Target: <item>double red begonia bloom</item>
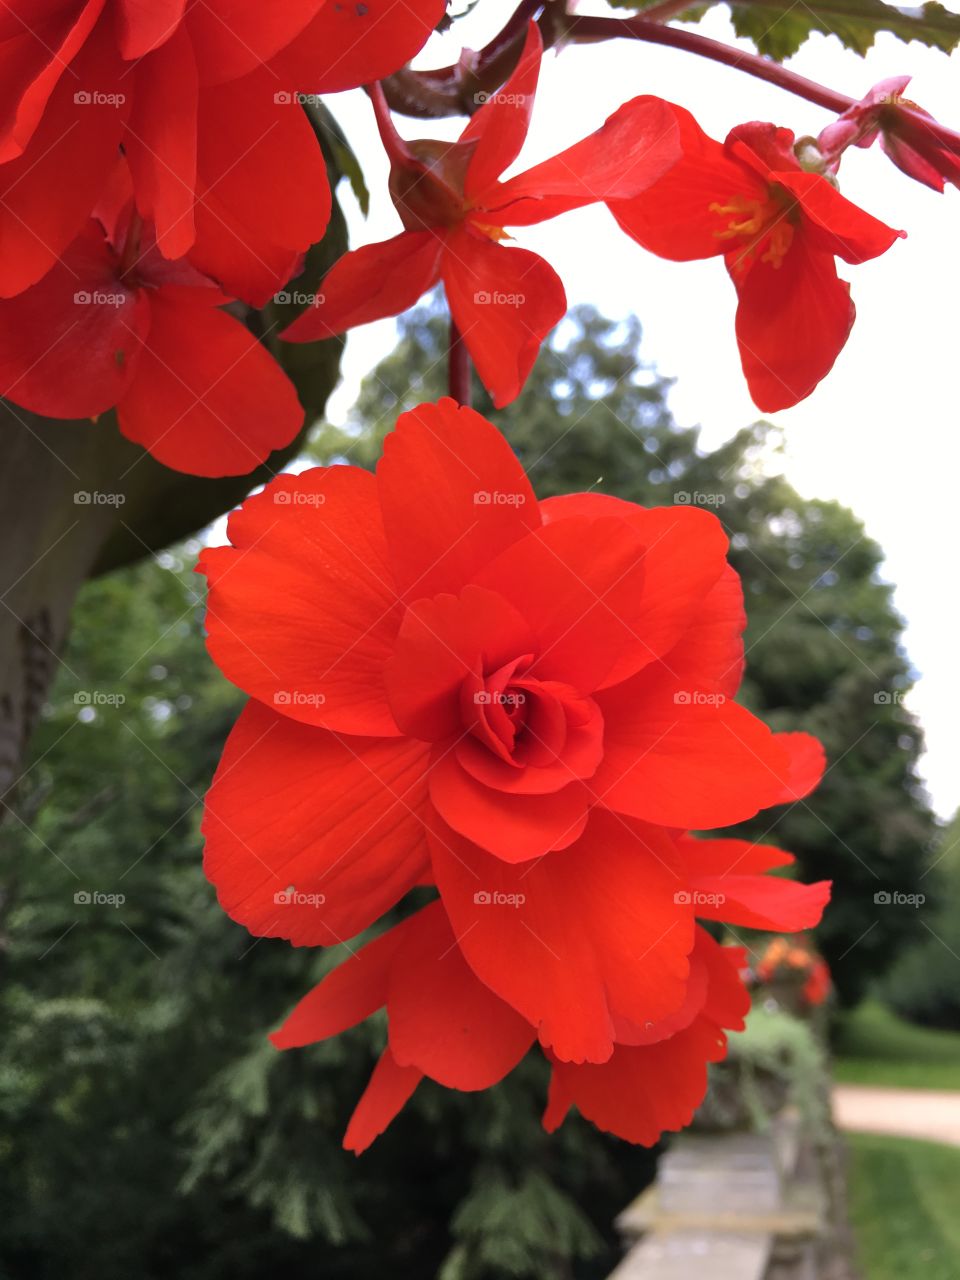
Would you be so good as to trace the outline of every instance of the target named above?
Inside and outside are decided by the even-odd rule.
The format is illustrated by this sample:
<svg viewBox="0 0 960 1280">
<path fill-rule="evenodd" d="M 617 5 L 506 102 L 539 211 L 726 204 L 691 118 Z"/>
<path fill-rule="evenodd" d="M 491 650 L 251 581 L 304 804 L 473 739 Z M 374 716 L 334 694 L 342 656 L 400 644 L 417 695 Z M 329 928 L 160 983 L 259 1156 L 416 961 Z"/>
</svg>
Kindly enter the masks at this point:
<svg viewBox="0 0 960 1280">
<path fill-rule="evenodd" d="M 736 333 L 743 369 L 755 405 L 766 412 L 784 409 L 807 397 L 830 370 L 847 339 L 856 314 L 847 283 L 838 278 L 835 257 L 858 264 L 884 253 L 902 232 L 894 231 L 844 198 L 824 175 L 803 170 L 795 156 L 793 132 L 761 122 L 736 127 L 722 144 L 705 135 L 691 114 L 675 104 L 672 108 L 680 133 L 682 159 L 658 182 L 632 200 L 607 202 L 621 228 L 647 249 L 664 258 L 681 261 L 722 255 L 738 294 Z"/>
<path fill-rule="evenodd" d="M 302 1000 L 271 1039 L 282 1050 L 335 1036 L 385 1006 L 388 1019 L 388 1043 L 347 1128 L 343 1145 L 359 1154 L 388 1126 L 424 1077 L 460 1091 L 478 1091 L 495 1085 L 519 1063 L 535 1041 L 535 1028 L 479 981 L 465 959 L 441 904 L 436 901 L 380 936 L 342 963 Z M 572 1104 L 599 1128 L 632 1142 L 652 1146 L 665 1130 L 676 1131 L 689 1123 L 706 1090 L 708 1064 L 725 1056 L 725 1030 L 742 1030 L 751 999 L 737 974 L 744 958 L 740 948 L 723 948 L 699 927 L 691 955 L 689 997 L 673 1017 L 639 1027 L 621 1021 L 617 1046 L 604 1064 L 567 1064 L 548 1052 L 552 1073 L 543 1125 L 551 1133 L 561 1124 Z"/>
<path fill-rule="evenodd" d="M 822 130 L 817 141 L 828 167 L 835 172 L 845 148 L 850 145 L 869 147 L 879 138 L 881 149 L 903 173 L 939 192 L 943 192 L 945 181 L 960 187 L 960 155 L 949 149 L 925 123 L 934 119 L 919 106 L 903 97 L 912 77 L 896 76 L 879 82 L 864 97 Z"/>
<path fill-rule="evenodd" d="M 727 859 L 725 900 L 762 927 L 805 928 L 822 909 L 827 886 L 767 888 L 761 874 L 784 860 L 773 850 L 689 845 L 675 831 L 715 828 L 808 793 L 823 771 L 823 750 L 805 734 L 774 734 L 732 698 L 741 678 L 743 613 L 740 581 L 726 562 L 727 540 L 715 515 L 694 508 L 647 509 L 599 494 L 538 500 L 503 436 L 477 413 L 446 400 L 402 415 L 374 475 L 342 465 L 279 478 L 230 518 L 231 546 L 206 550 L 199 566 L 209 577 L 208 644 L 216 664 L 252 697 L 232 732 L 207 801 L 205 866 L 226 911 L 255 934 L 284 937 L 298 945 L 330 945 L 363 931 L 418 883 L 436 883 L 468 964 L 480 980 L 534 1027 L 543 1045 L 565 1062 L 607 1062 L 622 1018 L 640 1026 L 674 1015 L 686 998 L 697 894 L 713 895 L 719 859 Z M 491 904 L 522 901 L 523 911 L 491 910 Z"/>
<path fill-rule="evenodd" d="M 325 277 L 317 303 L 281 335 L 292 342 L 315 341 L 406 310 L 439 281 L 443 283 L 450 312 L 482 380 L 499 408 L 517 397 L 545 337 L 566 312 L 566 299 L 560 278 L 540 256 L 519 247 L 504 247 L 505 227 L 530 225 L 599 200 L 636 194 L 658 178 L 678 156 L 676 128 L 667 107 L 656 98 L 637 98 L 619 109 L 600 130 L 549 160 L 503 183 L 499 176 L 518 156 L 528 131 L 542 56 L 542 42 L 537 26 L 531 23 L 519 63 L 503 90 L 487 98 L 455 144 L 430 140 L 405 142 L 397 136 L 379 88 L 373 95 L 380 130 L 391 161 L 391 194 L 406 230 L 395 238 L 347 253 Z"/>
<path fill-rule="evenodd" d="M 270 354 L 241 322 L 219 308 L 231 300 L 185 261 L 171 262 L 161 256 L 151 235 L 126 203 L 118 215 L 92 219 L 40 282 L 12 299 L 0 299 L 0 396 L 35 413 L 60 420 L 94 417 L 116 406 L 120 431 L 169 467 L 193 474 L 212 476 L 247 473 L 273 450 L 292 442 L 305 418 L 294 386 Z"/>
<path fill-rule="evenodd" d="M 173 260 L 191 251 L 196 265 L 233 295 L 260 305 L 297 271 L 303 252 L 322 238 L 330 213 L 330 194 L 321 150 L 296 94 L 330 92 L 368 82 L 396 69 L 420 49 L 444 12 L 443 0 L 368 0 L 362 5 L 323 0 L 276 0 L 256 6 L 242 0 L 10 0 L 0 9 L 0 296 L 9 297 L 39 281 L 85 226 L 122 148 L 133 170 L 139 214 L 155 224 L 160 252 Z"/>
</svg>

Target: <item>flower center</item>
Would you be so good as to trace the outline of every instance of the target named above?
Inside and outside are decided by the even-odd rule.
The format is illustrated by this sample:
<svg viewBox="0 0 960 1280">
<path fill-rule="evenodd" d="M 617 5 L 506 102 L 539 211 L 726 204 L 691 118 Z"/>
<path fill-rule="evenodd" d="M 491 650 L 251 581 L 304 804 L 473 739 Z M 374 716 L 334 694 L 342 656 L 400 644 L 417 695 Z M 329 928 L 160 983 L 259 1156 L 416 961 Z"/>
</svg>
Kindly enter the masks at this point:
<svg viewBox="0 0 960 1280">
<path fill-rule="evenodd" d="M 765 198 L 755 198 L 734 194 L 725 205 L 718 202 L 710 204 L 709 211 L 727 219 L 727 226 L 714 232 L 718 239 L 741 242 L 736 246 L 741 251 L 735 262 L 736 268 L 745 270 L 759 256 L 760 261 L 769 263 L 774 269 L 779 269 L 793 241 L 795 228 L 791 217 L 796 202 L 771 187 Z"/>
</svg>

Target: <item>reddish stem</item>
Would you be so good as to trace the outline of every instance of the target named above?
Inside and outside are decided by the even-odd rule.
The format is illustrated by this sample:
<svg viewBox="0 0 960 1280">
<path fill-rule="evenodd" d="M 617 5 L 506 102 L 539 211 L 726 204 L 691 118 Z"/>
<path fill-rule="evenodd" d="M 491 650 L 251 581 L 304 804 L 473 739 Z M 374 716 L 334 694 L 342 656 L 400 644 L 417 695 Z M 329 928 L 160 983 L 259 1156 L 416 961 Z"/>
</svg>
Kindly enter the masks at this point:
<svg viewBox="0 0 960 1280">
<path fill-rule="evenodd" d="M 449 395 L 460 404 L 469 407 L 471 403 L 471 367 L 469 354 L 455 321 L 451 315 L 449 333 L 448 372 Z"/>
<path fill-rule="evenodd" d="M 521 45 L 527 22 L 541 9 L 538 21 L 547 47 L 559 42 L 589 43 L 616 38 L 630 38 L 684 50 L 750 74 L 839 115 L 856 103 L 856 99 L 802 76 L 765 57 L 735 48 L 685 28 L 664 25 L 689 6 L 689 0 L 663 0 L 646 11 L 643 17 L 618 18 L 579 16 L 567 13 L 562 0 L 522 0 L 500 33 L 470 60 L 424 72 L 403 71 L 383 82 L 387 100 L 394 110 L 413 116 L 432 117 L 472 113 L 476 90 L 495 91 L 506 79 Z M 955 155 L 960 155 L 960 134 L 923 114 L 901 106 L 898 133 L 907 138 L 934 140 Z"/>
<path fill-rule="evenodd" d="M 841 113 L 856 104 L 856 99 L 801 76 L 768 58 L 735 48 L 683 28 L 663 26 L 640 17 L 618 19 L 570 16 L 567 21 L 567 30 L 575 41 L 589 41 L 626 37 L 680 49 L 732 67 L 764 80 L 829 110 Z M 900 119 L 907 129 L 899 129 L 902 134 L 931 137 L 955 154 L 960 154 L 960 134 L 930 118 L 903 106 L 900 110 Z"/>
</svg>

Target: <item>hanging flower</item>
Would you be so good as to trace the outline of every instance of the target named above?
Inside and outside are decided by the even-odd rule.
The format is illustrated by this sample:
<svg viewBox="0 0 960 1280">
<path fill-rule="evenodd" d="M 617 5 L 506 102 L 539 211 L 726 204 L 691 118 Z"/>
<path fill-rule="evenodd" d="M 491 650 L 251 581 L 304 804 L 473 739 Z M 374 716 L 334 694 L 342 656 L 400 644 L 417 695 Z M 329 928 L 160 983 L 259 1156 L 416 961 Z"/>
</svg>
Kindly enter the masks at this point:
<svg viewBox="0 0 960 1280">
<path fill-rule="evenodd" d="M 291 342 L 314 341 L 405 310 L 441 280 L 452 317 L 481 378 L 499 408 L 518 396 L 545 337 L 567 310 L 562 284 L 550 265 L 529 250 L 506 246 L 506 227 L 532 224 L 596 201 L 638 193 L 659 177 L 677 156 L 676 130 L 668 110 L 655 98 L 637 98 L 623 107 L 599 130 L 559 155 L 503 183 L 499 176 L 517 157 L 527 136 L 543 49 L 537 24 L 531 23 L 518 65 L 502 91 L 488 96 L 455 144 L 424 140 L 407 143 L 398 137 L 379 88 L 373 94 L 381 134 L 391 161 L 390 191 L 406 230 L 387 242 L 365 246 L 343 256 L 325 279 L 317 302 L 285 331 L 282 337 Z"/>
</svg>

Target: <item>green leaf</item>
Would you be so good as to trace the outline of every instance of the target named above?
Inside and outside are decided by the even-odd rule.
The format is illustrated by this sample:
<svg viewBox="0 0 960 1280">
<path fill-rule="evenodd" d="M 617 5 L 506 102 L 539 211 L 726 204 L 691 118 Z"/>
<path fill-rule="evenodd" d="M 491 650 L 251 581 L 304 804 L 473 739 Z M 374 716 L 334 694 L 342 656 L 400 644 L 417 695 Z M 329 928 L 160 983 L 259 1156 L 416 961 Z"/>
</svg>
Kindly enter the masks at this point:
<svg viewBox="0 0 960 1280">
<path fill-rule="evenodd" d="M 905 42 L 916 41 L 949 54 L 960 44 L 960 16 L 934 0 L 917 7 L 902 8 L 876 0 L 825 0 L 797 5 L 794 0 L 741 0 L 730 5 L 734 29 L 739 36 L 751 39 L 759 52 L 780 61 L 793 55 L 813 32 L 836 36 L 844 46 L 862 55 L 872 47 L 878 32 L 888 32 Z M 615 6 L 641 13 L 662 0 L 609 0 Z M 698 22 L 712 5 L 694 5 L 678 14 L 675 21 Z"/>
<path fill-rule="evenodd" d="M 916 8 L 902 9 L 878 0 L 824 0 L 814 5 L 797 6 L 785 0 L 749 0 L 730 7 L 734 26 L 738 35 L 752 38 L 759 52 L 780 60 L 793 55 L 813 32 L 836 35 L 844 46 L 862 55 L 872 47 L 878 32 L 889 32 L 904 42 L 915 41 L 951 53 L 960 42 L 960 14 L 953 13 L 934 0 Z"/>
</svg>

